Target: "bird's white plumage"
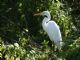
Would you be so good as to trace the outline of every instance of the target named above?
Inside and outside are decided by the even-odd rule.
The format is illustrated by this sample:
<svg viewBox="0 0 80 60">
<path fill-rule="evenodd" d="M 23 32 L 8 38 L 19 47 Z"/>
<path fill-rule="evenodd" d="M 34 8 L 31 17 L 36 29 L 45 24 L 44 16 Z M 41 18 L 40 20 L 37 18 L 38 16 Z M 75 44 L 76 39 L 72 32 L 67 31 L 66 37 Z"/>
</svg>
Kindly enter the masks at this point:
<svg viewBox="0 0 80 60">
<path fill-rule="evenodd" d="M 45 31 L 46 31 L 51 41 L 53 41 L 59 50 L 61 49 L 62 44 L 62 40 L 61 33 L 59 27 L 55 22 L 50 20 L 51 18 L 50 13 L 47 11 L 43 11 L 42 13 L 43 17 L 45 15 L 48 17 L 44 17 L 43 21 L 42 22 L 42 26 L 44 30 Z"/>
</svg>

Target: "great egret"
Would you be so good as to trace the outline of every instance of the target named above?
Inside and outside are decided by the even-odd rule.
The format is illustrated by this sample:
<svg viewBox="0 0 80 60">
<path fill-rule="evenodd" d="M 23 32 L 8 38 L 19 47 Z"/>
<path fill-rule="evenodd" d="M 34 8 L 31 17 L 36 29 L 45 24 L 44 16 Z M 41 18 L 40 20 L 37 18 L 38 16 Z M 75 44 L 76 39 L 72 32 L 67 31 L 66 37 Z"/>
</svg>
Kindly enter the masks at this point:
<svg viewBox="0 0 80 60">
<path fill-rule="evenodd" d="M 51 16 L 49 11 L 44 11 L 41 13 L 34 14 L 35 16 L 38 15 L 42 15 L 44 18 L 42 22 L 42 26 L 45 32 L 47 32 L 47 33 L 49 37 L 52 42 L 54 41 L 55 44 L 60 51 L 62 44 L 62 40 L 61 33 L 59 27 L 56 23 L 57 22 L 51 21 Z"/>
</svg>

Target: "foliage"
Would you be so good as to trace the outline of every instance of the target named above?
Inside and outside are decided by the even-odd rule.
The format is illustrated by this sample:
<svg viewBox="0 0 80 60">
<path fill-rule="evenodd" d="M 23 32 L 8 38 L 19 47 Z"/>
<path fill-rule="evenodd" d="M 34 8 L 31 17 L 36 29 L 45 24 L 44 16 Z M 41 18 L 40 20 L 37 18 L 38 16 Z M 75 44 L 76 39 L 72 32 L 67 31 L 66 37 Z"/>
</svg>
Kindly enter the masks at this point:
<svg viewBox="0 0 80 60">
<path fill-rule="evenodd" d="M 0 0 L 0 59 L 5 60 L 36 60 L 78 60 L 80 59 L 79 55 L 80 56 L 79 52 L 80 50 L 80 32 L 80 24 L 79 26 L 80 20 L 80 2 L 79 0 L 65 0 L 67 1 L 61 0 L 30 0 Z M 34 16 L 34 13 L 41 12 L 45 10 L 49 10 L 51 14 L 51 19 L 55 21 L 59 26 L 61 31 L 64 44 L 61 51 L 57 53 L 55 50 L 54 45 L 53 43 L 52 46 L 53 47 L 50 47 L 51 43 L 49 40 L 49 38 L 46 33 L 46 32 L 43 31 L 41 24 L 43 22 L 41 22 L 43 18 L 40 16 Z"/>
</svg>

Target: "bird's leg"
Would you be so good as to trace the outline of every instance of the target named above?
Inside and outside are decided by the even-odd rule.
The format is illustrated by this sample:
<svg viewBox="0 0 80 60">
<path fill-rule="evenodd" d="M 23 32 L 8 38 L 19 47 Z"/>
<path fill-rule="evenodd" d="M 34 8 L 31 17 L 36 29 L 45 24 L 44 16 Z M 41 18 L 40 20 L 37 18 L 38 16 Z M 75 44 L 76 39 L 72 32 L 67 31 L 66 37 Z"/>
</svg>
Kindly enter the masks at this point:
<svg viewBox="0 0 80 60">
<path fill-rule="evenodd" d="M 54 51 L 58 50 L 57 49 L 57 46 L 54 46 Z"/>
</svg>

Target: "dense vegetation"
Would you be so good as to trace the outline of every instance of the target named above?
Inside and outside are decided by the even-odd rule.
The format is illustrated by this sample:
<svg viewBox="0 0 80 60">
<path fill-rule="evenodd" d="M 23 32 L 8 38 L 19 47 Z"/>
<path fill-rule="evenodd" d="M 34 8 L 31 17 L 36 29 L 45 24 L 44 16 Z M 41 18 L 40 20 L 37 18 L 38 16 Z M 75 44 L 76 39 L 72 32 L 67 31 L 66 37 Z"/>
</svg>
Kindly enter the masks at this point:
<svg viewBox="0 0 80 60">
<path fill-rule="evenodd" d="M 80 0 L 0 0 L 0 60 L 80 60 L 80 52 L 79 54 L 80 48 L 80 24 Z M 40 16 L 34 16 L 34 12 L 35 13 L 41 12 L 46 10 L 49 10 L 51 13 L 52 20 L 53 20 L 59 25 L 61 32 L 63 40 L 64 44 L 65 43 L 60 52 L 56 52 L 54 47 L 54 43 L 53 42 L 53 47 L 50 47 L 51 43 L 52 44 L 49 38 L 46 33 L 47 32 L 44 32 L 41 25 L 42 21 L 43 18 Z"/>
</svg>

